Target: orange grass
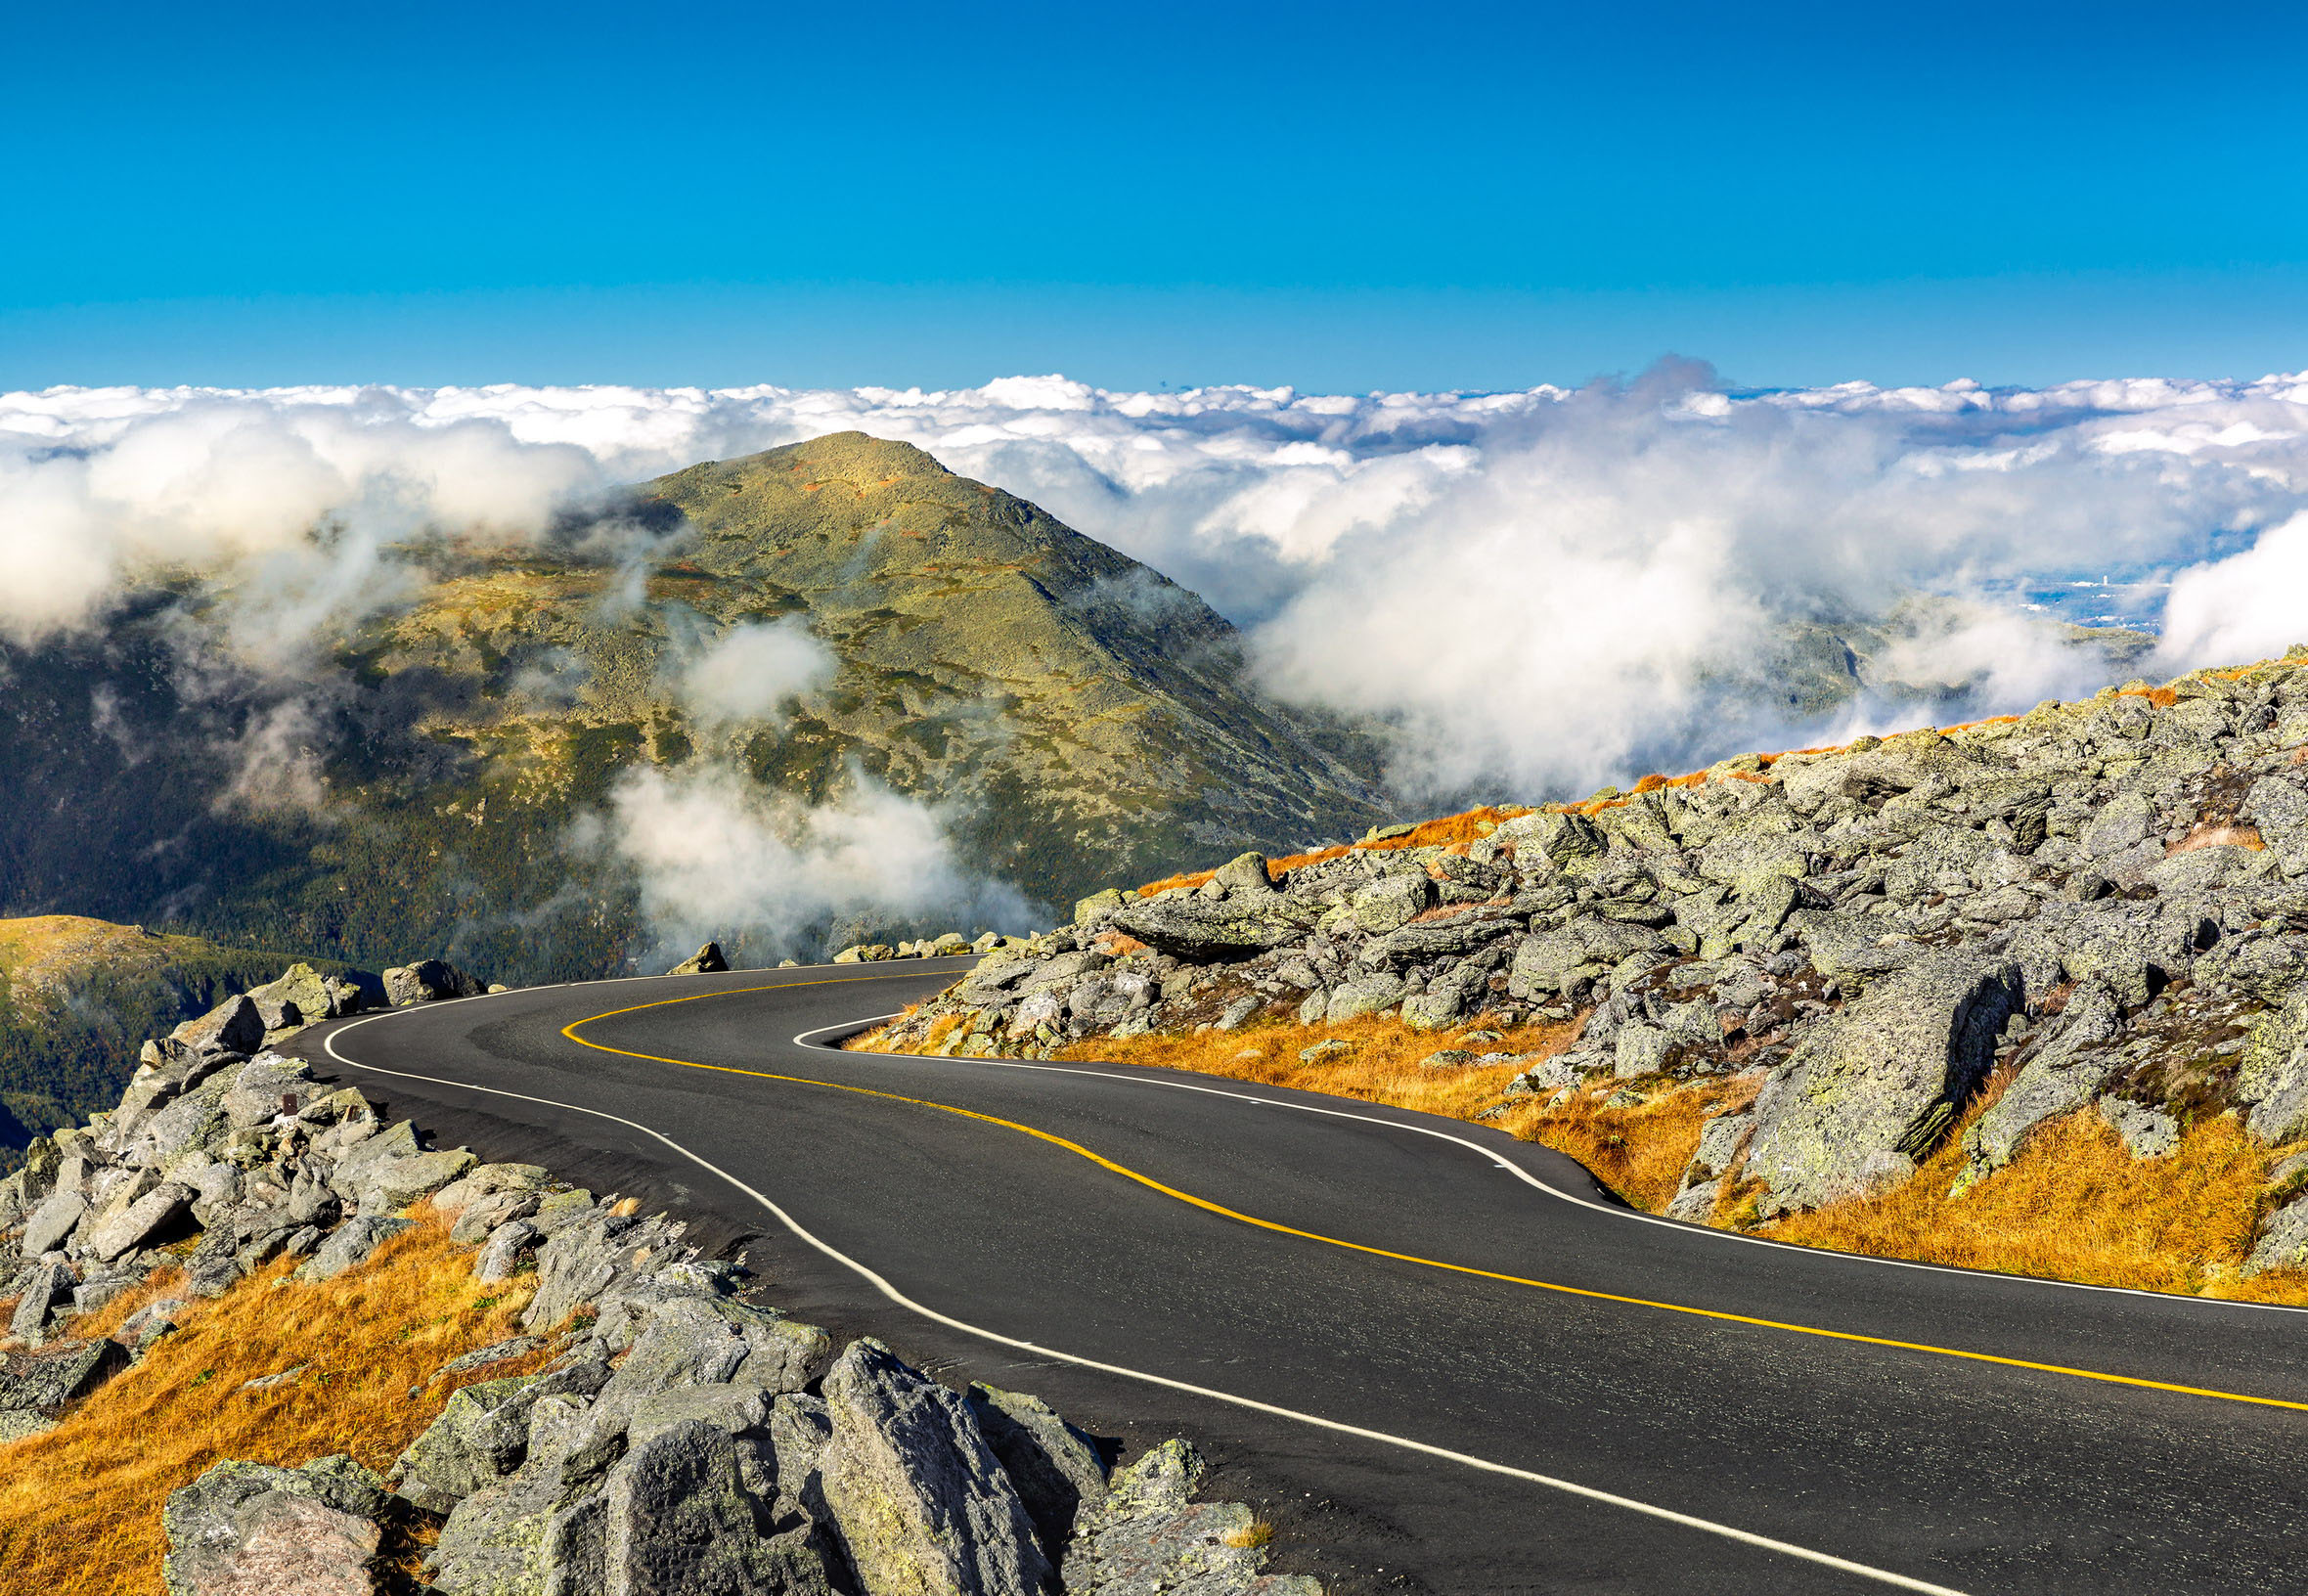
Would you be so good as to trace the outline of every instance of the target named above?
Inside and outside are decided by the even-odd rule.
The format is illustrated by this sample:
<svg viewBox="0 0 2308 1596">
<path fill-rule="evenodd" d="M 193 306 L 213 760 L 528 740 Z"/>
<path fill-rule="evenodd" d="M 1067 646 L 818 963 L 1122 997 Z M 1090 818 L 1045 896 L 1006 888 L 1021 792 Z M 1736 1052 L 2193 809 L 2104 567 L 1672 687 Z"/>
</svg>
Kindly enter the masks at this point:
<svg viewBox="0 0 2308 1596">
<path fill-rule="evenodd" d="M 1237 1031 L 1091 1039 L 1064 1050 L 1062 1058 L 1181 1070 L 1337 1095 L 1466 1120 L 1494 1105 L 1507 1083 L 1531 1062 L 1560 1052 L 1577 1033 L 1576 1023 L 1506 1028 L 1502 1041 L 1462 1044 L 1476 1052 L 1510 1051 L 1531 1055 L 1526 1064 L 1426 1068 L 1420 1061 L 1441 1049 L 1462 1046 L 1458 1038 L 1480 1022 L 1442 1033 L 1421 1033 L 1391 1017 L 1370 1017 L 1334 1025 L 1265 1024 Z M 1537 1141 L 1577 1158 L 1606 1184 L 1638 1207 L 1657 1212 L 1671 1198 L 1706 1119 L 1737 1086 L 1718 1082 L 1656 1092 L 1640 1107 L 1604 1108 L 1601 1101 L 1621 1084 L 1607 1083 L 1550 1109 L 1534 1098 L 1492 1121 L 1523 1140 Z M 1351 1044 L 1351 1052 L 1312 1061 L 1300 1060 L 1299 1051 L 1333 1038 Z"/>
<path fill-rule="evenodd" d="M 2231 1115 L 2207 1119 L 2186 1130 L 2177 1152 L 2162 1159 L 2136 1160 L 2097 1114 L 2087 1110 L 2039 1127 L 2011 1164 L 1955 1198 L 1947 1195 L 1964 1163 L 1960 1128 L 1910 1180 L 1877 1197 L 1848 1200 L 1780 1220 L 1766 1233 L 1801 1245 L 2105 1285 L 2285 1303 L 2308 1303 L 2308 1274 L 2279 1270 L 2241 1281 L 2235 1272 L 2250 1246 L 2273 1152 L 2253 1141 Z M 1984 1096 L 1966 1121 L 1975 1119 L 1989 1099 Z"/>
<path fill-rule="evenodd" d="M 1713 1080 L 1676 1087 L 1653 1082 L 1639 1085 L 1646 1101 L 1634 1106 L 1612 1108 L 1603 1104 L 1623 1083 L 1608 1081 L 1578 1090 L 1557 1107 L 1534 1105 L 1512 1110 L 1496 1122 L 1520 1139 L 1535 1141 L 1571 1156 L 1629 1204 L 1650 1213 L 1662 1212 L 1674 1195 L 1708 1118 L 1743 1107 L 1753 1094 L 1753 1084 Z"/>
<path fill-rule="evenodd" d="M 1459 1046 L 1458 1036 L 1475 1025 L 1438 1034 L 1418 1033 L 1393 1017 L 1367 1017 L 1335 1025 L 1265 1024 L 1234 1031 L 1210 1030 L 1178 1035 L 1151 1034 L 1130 1038 L 1090 1038 L 1063 1049 L 1059 1057 L 1183 1070 L 1267 1085 L 1294 1087 L 1461 1118 L 1496 1101 L 1503 1086 L 1523 1066 L 1426 1068 L 1419 1061 L 1439 1050 Z M 1479 1044 L 1472 1050 L 1553 1054 L 1569 1042 L 1571 1026 L 1524 1026 L 1505 1031 L 1503 1041 Z M 1298 1058 L 1299 1051 L 1332 1038 L 1350 1044 L 1351 1052 L 1308 1063 Z"/>
<path fill-rule="evenodd" d="M 176 1315 L 181 1328 L 68 1414 L 57 1430 L 0 1448 L 0 1596 L 147 1596 L 158 1590 L 165 1544 L 160 1514 L 166 1495 L 226 1457 L 293 1467 L 340 1451 L 381 1472 L 439 1412 L 458 1386 L 533 1369 L 547 1352 L 442 1382 L 412 1399 L 408 1392 L 456 1355 L 519 1333 L 515 1318 L 534 1289 L 529 1278 L 483 1287 L 471 1278 L 471 1252 L 450 1243 L 445 1221 L 430 1220 L 385 1245 L 371 1262 L 330 1282 L 289 1281 L 289 1262 L 270 1265 L 213 1302 L 197 1303 Z M 302 1363 L 309 1366 L 293 1383 L 249 1393 L 240 1386 Z M 89 1328 L 111 1328 L 135 1305 L 123 1301 Z M 169 1281 L 154 1281 L 140 1297 L 164 1294 Z"/>
</svg>

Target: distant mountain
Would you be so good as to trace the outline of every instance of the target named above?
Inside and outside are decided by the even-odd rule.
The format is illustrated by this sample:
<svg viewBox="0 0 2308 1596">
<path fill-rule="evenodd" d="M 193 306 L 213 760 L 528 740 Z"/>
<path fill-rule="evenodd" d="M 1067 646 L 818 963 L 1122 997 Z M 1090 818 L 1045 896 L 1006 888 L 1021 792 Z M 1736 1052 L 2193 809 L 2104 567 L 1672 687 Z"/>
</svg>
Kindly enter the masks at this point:
<svg viewBox="0 0 2308 1596">
<path fill-rule="evenodd" d="M 128 599 L 100 634 L 0 651 L 0 914 L 68 911 L 181 928 L 229 944 L 293 948 L 375 967 L 434 952 L 511 982 L 605 975 L 650 949 L 633 862 L 601 844 L 602 819 L 634 773 L 724 773 L 732 782 L 820 805 L 867 782 L 939 807 L 957 857 L 1048 906 L 1243 847 L 1282 851 L 1385 818 L 1375 744 L 1349 728 L 1273 703 L 1251 685 L 1234 630 L 1193 595 L 1004 492 L 950 473 L 918 449 L 850 433 L 680 471 L 637 490 L 614 518 L 562 527 L 540 551 L 431 532 L 388 553 L 378 582 L 407 582 L 408 596 L 328 635 L 291 670 L 246 665 L 251 573 L 174 573 Z M 703 661 L 740 633 L 757 642 L 776 631 L 767 651 Z M 942 929 L 849 921 L 828 936 Z M 780 669 L 796 675 L 796 692 L 767 701 Z"/>
</svg>

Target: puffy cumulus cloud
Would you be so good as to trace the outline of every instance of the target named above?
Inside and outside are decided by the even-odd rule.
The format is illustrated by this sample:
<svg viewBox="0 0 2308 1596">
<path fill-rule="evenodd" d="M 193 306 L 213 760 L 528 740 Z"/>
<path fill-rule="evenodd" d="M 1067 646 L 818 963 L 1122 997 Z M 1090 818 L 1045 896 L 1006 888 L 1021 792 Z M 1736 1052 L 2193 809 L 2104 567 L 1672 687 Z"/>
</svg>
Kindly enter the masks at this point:
<svg viewBox="0 0 2308 1596">
<path fill-rule="evenodd" d="M 678 671 L 675 687 L 681 702 L 697 719 L 710 726 L 777 720 L 787 703 L 831 683 L 839 665 L 832 651 L 810 632 L 802 616 L 789 616 L 774 622 L 741 624 L 729 629 L 693 653 Z"/>
<path fill-rule="evenodd" d="M 233 567 L 253 575 L 244 609 L 248 633 L 295 631 L 325 612 L 390 595 L 376 579 L 379 546 L 431 526 L 469 536 L 527 538 L 603 480 L 599 461 L 572 445 L 523 442 L 496 421 L 425 422 L 404 403 L 348 391 L 255 395 L 192 391 L 72 390 L 0 397 L 0 634 L 26 641 L 94 620 L 125 582 L 159 569 Z"/>
<path fill-rule="evenodd" d="M 644 923 L 659 955 L 686 952 L 715 938 L 754 960 L 819 953 L 826 945 L 880 928 L 912 927 L 917 934 L 985 928 L 1020 933 L 1038 922 L 1037 912 L 1015 889 L 972 871 L 959 861 L 938 813 L 854 775 L 846 797 L 816 807 L 757 786 L 725 766 L 703 765 L 677 772 L 645 767 L 627 774 L 612 791 L 609 811 L 577 836 L 577 846 L 605 853 L 635 872 Z"/>
<path fill-rule="evenodd" d="M 2308 513 L 2296 514 L 2262 534 L 2250 548 L 2225 558 L 2191 567 L 2176 579 L 2164 607 L 2164 630 L 2157 661 L 2179 671 L 2203 662 L 2242 661 L 2281 653 L 2293 644 L 2308 641 Z"/>
<path fill-rule="evenodd" d="M 1009 377 L 975 389 L 315 388 L 272 391 L 72 390 L 0 396 L 0 557 L 25 577 L 0 599 L 0 625 L 22 633 L 90 613 L 132 563 L 239 557 L 288 637 L 311 616 L 391 589 L 371 529 L 466 516 L 514 535 L 600 485 L 853 427 L 920 445 L 952 468 L 1003 486 L 1200 593 L 1247 631 L 1265 680 L 1296 700 L 1374 718 L 1391 730 L 1396 779 L 1407 790 L 1529 794 L 1923 713 L 1895 693 L 1861 700 L 1825 727 L 1771 691 L 1783 641 L 1806 625 L 1874 638 L 1876 674 L 1947 687 L 1956 707 L 1983 714 L 2091 687 L 2100 666 L 2038 624 L 2059 619 L 2157 622 L 2161 580 L 2174 578 L 2162 662 L 2174 668 L 2261 652 L 2287 642 L 2278 594 L 2300 591 L 2282 528 L 2308 506 L 2308 379 L 2092 381 L 2032 390 L 1843 384 L 1800 391 L 1730 392 L 1701 365 L 1671 361 L 1630 382 L 1506 393 L 1322 395 L 1255 386 L 1131 394 L 1050 377 Z M 776 676 L 768 658 L 730 665 L 732 683 Z M 357 529 L 333 551 L 309 534 L 315 523 Z"/>
</svg>

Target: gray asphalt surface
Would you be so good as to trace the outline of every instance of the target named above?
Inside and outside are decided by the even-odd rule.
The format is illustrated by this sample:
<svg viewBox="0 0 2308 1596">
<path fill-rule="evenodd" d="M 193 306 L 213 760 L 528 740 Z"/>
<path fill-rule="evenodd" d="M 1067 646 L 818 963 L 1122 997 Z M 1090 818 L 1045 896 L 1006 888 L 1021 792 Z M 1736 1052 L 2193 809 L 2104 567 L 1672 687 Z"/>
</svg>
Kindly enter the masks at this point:
<svg viewBox="0 0 2308 1596">
<path fill-rule="evenodd" d="M 1753 1243 L 1629 1215 L 1569 1159 L 1476 1125 L 1165 1071 L 843 1054 L 794 1038 L 889 1012 L 952 981 L 962 960 L 606 982 L 517 992 L 315 1028 L 296 1048 L 441 1137 L 686 1211 L 709 1239 L 747 1236 L 773 1301 L 844 1334 L 874 1333 L 940 1376 L 1034 1390 L 1085 1426 L 1132 1446 L 1184 1433 L 1217 1462 L 1213 1487 L 1271 1516 L 1283 1565 L 1323 1575 L 1337 1592 L 1853 1592 L 1928 1585 L 1973 1592 L 2283 1591 L 2308 1584 L 2308 1412 L 1817 1335 L 1446 1270 L 1436 1262 L 1657 1304 L 2308 1404 L 2308 1315 L 1882 1263 Z M 1236 1214 L 1434 1263 L 1375 1256 L 1216 1215 L 1034 1135 L 902 1099 L 923 1099 L 1029 1126 Z M 1687 1525 L 1562 1488 L 1567 1484 L 1706 1522 Z M 1406 1441 L 1561 1483 L 1545 1484 L 1411 1448 Z M 1726 1530 L 1864 1566 L 1835 1568 Z M 823 1245 L 803 1241 L 739 1181 Z"/>
</svg>

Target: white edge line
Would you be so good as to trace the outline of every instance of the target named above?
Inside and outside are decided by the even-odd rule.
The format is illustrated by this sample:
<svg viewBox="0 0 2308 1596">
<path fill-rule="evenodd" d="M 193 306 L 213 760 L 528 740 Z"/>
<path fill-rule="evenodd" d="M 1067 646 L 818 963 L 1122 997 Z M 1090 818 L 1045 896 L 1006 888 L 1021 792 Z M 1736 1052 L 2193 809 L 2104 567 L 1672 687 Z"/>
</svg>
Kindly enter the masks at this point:
<svg viewBox="0 0 2308 1596">
<path fill-rule="evenodd" d="M 2039 1277 L 1816 1248 L 1652 1215 L 1633 1208 L 1603 1203 L 1555 1187 L 1516 1163 L 1501 1160 L 1494 1151 L 1444 1130 L 1380 1116 L 1252 1096 L 1240 1091 L 1165 1079 L 1138 1067 L 1115 1064 L 1105 1069 L 1086 1069 L 1002 1058 L 983 1057 L 940 1061 L 1095 1077 L 1221 1096 L 1250 1103 L 1349 1120 L 1430 1136 L 1457 1145 L 1497 1166 L 1511 1170 L 1521 1180 L 1553 1197 L 1619 1219 L 1664 1226 L 1688 1235 L 1768 1248 L 1810 1261 L 1829 1261 L 1955 1275 L 1976 1281 L 2137 1297 L 2164 1304 L 2222 1309 L 2251 1309 L 2289 1314 L 2308 1313 L 2308 1307 L 2235 1299 L 2212 1298 Z M 899 1016 L 901 1011 L 798 1034 L 791 1041 L 806 1048 L 866 1056 L 919 1060 L 928 1056 L 834 1048 L 809 1039 L 855 1031 Z"/>
<path fill-rule="evenodd" d="M 611 1113 L 562 1101 L 360 1063 L 337 1051 L 336 1038 L 375 1020 L 394 1017 L 389 1013 L 369 1016 L 333 1030 L 323 1039 L 325 1049 L 341 1064 L 370 1073 L 423 1082 L 592 1115 L 645 1133 L 756 1201 L 799 1240 L 859 1275 L 893 1304 L 952 1329 L 1041 1356 L 1449 1461 L 1471 1468 L 1515 1479 L 1906 1590 L 1936 1596 L 1963 1596 L 1967 1593 L 1583 1485 L 1172 1378 L 1082 1356 L 987 1329 L 948 1315 L 907 1297 L 876 1271 L 815 1235 L 765 1193 L 654 1129 Z"/>
</svg>

